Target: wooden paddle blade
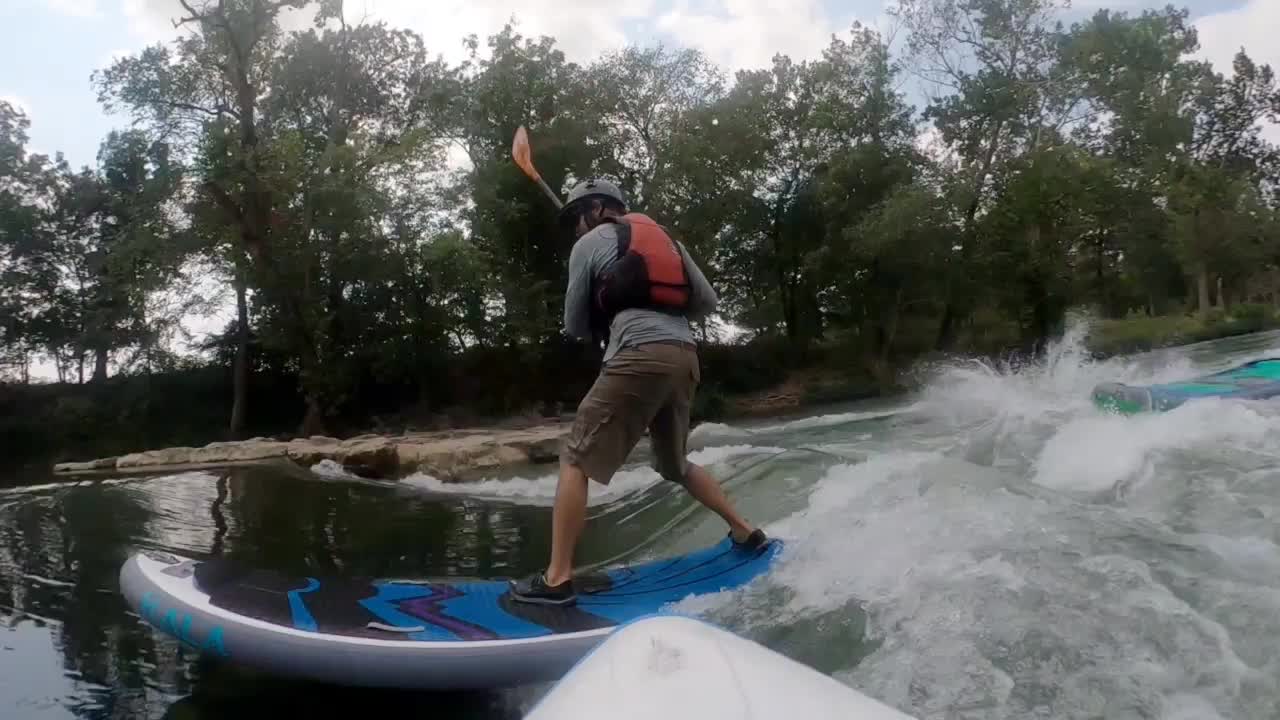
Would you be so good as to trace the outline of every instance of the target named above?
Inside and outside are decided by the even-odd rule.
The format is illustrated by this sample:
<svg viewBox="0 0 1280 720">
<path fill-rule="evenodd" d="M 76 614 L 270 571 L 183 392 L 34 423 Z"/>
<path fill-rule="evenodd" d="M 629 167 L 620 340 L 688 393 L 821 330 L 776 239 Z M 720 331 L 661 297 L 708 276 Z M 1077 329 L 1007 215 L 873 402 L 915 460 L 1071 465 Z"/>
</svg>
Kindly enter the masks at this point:
<svg viewBox="0 0 1280 720">
<path fill-rule="evenodd" d="M 526 175 L 533 179 L 558 209 L 563 207 L 563 203 L 553 190 L 547 185 L 533 165 L 531 148 L 525 126 L 520 126 L 517 130 L 513 141 L 512 152 L 513 159 Z"/>
<path fill-rule="evenodd" d="M 515 162 L 525 174 L 535 181 L 541 180 L 540 176 L 533 164 L 531 150 L 525 126 L 520 126 L 515 134 L 512 149 L 512 156 Z"/>
</svg>

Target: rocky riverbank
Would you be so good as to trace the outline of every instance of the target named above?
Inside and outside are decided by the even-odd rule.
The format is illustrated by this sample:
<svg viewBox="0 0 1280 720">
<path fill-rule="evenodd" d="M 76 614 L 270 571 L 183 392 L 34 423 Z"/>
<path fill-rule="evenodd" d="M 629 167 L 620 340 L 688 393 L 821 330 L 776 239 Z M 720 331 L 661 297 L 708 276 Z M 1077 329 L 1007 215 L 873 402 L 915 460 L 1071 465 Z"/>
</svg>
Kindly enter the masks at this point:
<svg viewBox="0 0 1280 720">
<path fill-rule="evenodd" d="M 261 438 L 242 441 L 210 443 L 202 447 L 177 447 L 80 462 L 61 463 L 55 466 L 54 473 L 67 474 L 155 471 L 182 468 L 221 466 L 250 462 L 285 460 L 308 468 L 323 460 L 335 461 L 348 471 L 365 477 L 383 479 L 401 477 L 420 470 L 442 480 L 459 480 L 471 472 L 524 463 L 551 463 L 558 459 L 560 446 L 570 427 L 569 423 L 560 422 L 512 430 L 495 429 L 408 433 L 399 436 L 363 435 L 344 440 L 319 436 L 284 441 Z"/>
<path fill-rule="evenodd" d="M 407 432 L 403 434 L 365 434 L 343 440 L 321 436 L 292 439 L 255 438 L 243 441 L 213 442 L 201 447 L 173 447 L 81 462 L 65 462 L 53 466 L 56 474 L 67 475 L 163 472 L 261 462 L 287 461 L 308 469 L 324 459 L 340 464 L 345 470 L 367 478 L 394 479 L 420 471 L 444 481 L 464 480 L 477 474 L 510 465 L 552 463 L 558 461 L 560 447 L 572 426 L 572 414 L 553 418 L 510 418 L 497 427 Z M 727 417 L 758 418 L 794 413 L 816 404 L 858 399 L 877 394 L 862 382 L 851 382 L 841 373 L 815 370 L 795 373 L 770 390 L 732 398 L 724 409 Z"/>
</svg>

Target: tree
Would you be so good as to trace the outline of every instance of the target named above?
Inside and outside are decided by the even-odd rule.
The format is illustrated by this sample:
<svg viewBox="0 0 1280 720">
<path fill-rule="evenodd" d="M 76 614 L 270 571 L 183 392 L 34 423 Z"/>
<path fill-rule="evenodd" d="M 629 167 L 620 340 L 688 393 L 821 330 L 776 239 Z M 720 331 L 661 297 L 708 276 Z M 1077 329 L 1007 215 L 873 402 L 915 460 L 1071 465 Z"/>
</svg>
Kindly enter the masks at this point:
<svg viewBox="0 0 1280 720">
<path fill-rule="evenodd" d="M 662 216 L 677 216 L 688 194 L 677 148 L 683 135 L 697 131 L 700 110 L 723 97 L 725 80 L 722 72 L 699 51 L 690 49 L 671 50 L 660 45 L 650 48 L 630 47 L 606 55 L 584 70 L 584 77 L 589 86 L 584 98 L 584 110 L 594 121 L 593 126 L 600 134 L 590 140 L 603 146 L 607 154 L 602 170 L 621 179 L 630 192 L 630 203 Z"/>
<path fill-rule="evenodd" d="M 33 355 L 41 344 L 36 319 L 38 296 L 48 293 L 54 279 L 40 258 L 44 243 L 40 201 L 48 196 L 50 176 L 46 158 L 29 155 L 26 147 L 30 122 L 22 110 L 0 99 L 0 370 L 11 371 L 23 382 L 29 381 L 29 368 Z"/>
<path fill-rule="evenodd" d="M 1117 188 L 1130 195 L 1129 207 L 1141 207 L 1153 226 L 1168 228 L 1158 236 L 1131 223 L 1127 257 L 1144 269 L 1137 274 L 1144 279 L 1152 310 L 1170 285 L 1169 266 L 1176 261 L 1196 285 L 1196 303 L 1202 315 L 1211 308 L 1211 275 L 1239 274 L 1227 269 L 1247 262 L 1246 246 L 1238 239 L 1255 233 L 1233 221 L 1257 213 L 1243 210 L 1251 190 L 1276 167 L 1276 151 L 1260 137 L 1260 122 L 1275 115 L 1280 99 L 1270 67 L 1256 65 L 1244 52 L 1236 54 L 1230 79 L 1214 72 L 1207 63 L 1188 59 L 1198 48 L 1197 36 L 1185 10 L 1149 10 L 1137 17 L 1101 10 L 1087 22 L 1074 27 L 1063 55 L 1085 82 L 1096 106 L 1106 110 L 1110 119 L 1105 127 L 1090 128 L 1098 150 L 1117 159 Z M 1167 221 L 1160 222 L 1153 216 L 1167 212 Z"/>
<path fill-rule="evenodd" d="M 963 182 L 958 188 L 957 204 L 964 208 L 965 230 L 957 260 L 960 266 L 946 276 L 950 286 L 938 334 L 938 347 L 947 348 L 955 342 L 957 325 L 973 305 L 980 287 L 965 281 L 971 274 L 979 215 L 993 203 L 993 181 L 1020 153 L 1041 151 L 1046 143 L 1057 142 L 1069 125 L 1082 120 L 1082 90 L 1077 79 L 1057 62 L 1062 31 L 1053 25 L 1054 14 L 1063 6 L 1058 0 L 900 0 L 890 13 L 909 30 L 908 56 L 918 76 L 949 94 L 937 96 L 925 111 L 925 120 L 931 120 L 947 145 L 960 157 Z"/>
<path fill-rule="evenodd" d="M 93 74 L 100 100 L 109 110 L 121 105 L 129 109 L 157 135 L 183 138 L 184 144 L 199 148 L 194 164 L 203 201 L 219 208 L 234 231 L 239 250 L 253 261 L 254 269 L 265 276 L 280 267 L 268 244 L 273 230 L 272 198 L 261 170 L 271 162 L 271 148 L 262 143 L 258 109 L 264 82 L 282 39 L 276 17 L 283 7 L 304 7 L 306 0 L 223 0 L 194 3 L 183 0 L 184 15 L 177 23 L 191 32 L 168 46 L 155 45 L 134 56 L 119 59 L 107 69 Z M 301 322 L 294 322 L 295 339 L 302 348 L 313 346 Z M 297 297 L 282 297 L 290 316 L 300 320 L 301 306 Z M 243 398 L 244 373 L 236 372 L 236 398 Z M 243 410 L 233 410 L 233 433 L 239 433 Z M 238 335 L 243 354 L 249 333 L 242 327 Z M 241 311 L 238 322 L 245 324 L 248 315 Z"/>
<path fill-rule="evenodd" d="M 1237 268 L 1250 262 L 1247 238 L 1256 237 L 1259 201 L 1250 196 L 1259 183 L 1277 163 L 1277 150 L 1260 137 L 1260 120 L 1277 117 L 1280 99 L 1271 67 L 1255 65 L 1245 52 L 1239 52 L 1233 63 L 1234 74 L 1229 80 L 1216 73 L 1203 75 L 1194 103 L 1194 129 L 1188 142 L 1181 146 L 1168 173 L 1169 198 L 1183 265 L 1196 280 L 1199 312 L 1204 316 L 1210 308 L 1210 276 L 1238 275 Z"/>
<path fill-rule="evenodd" d="M 327 417 L 343 402 L 350 373 L 341 371 L 347 361 L 349 275 L 368 267 L 379 252 L 380 231 L 373 210 L 399 177 L 420 178 L 438 161 L 457 84 L 441 62 L 429 62 L 419 36 L 380 25 L 348 27 L 339 1 L 316 4 L 316 30 L 289 34 L 281 30 L 277 19 L 282 9 L 307 7 L 305 0 L 233 0 L 184 6 L 187 13 L 179 22 L 194 31 L 168 47 L 158 46 L 119 61 L 97 77 L 103 102 L 126 104 L 156 132 L 182 133 L 196 141 L 201 203 L 222 213 L 221 222 L 234 227 L 236 270 L 241 354 L 247 342 L 245 286 L 253 286 L 260 299 L 263 318 L 277 330 L 264 336 L 283 343 L 296 359 L 306 404 L 302 432 L 320 433 Z M 243 372 L 236 372 L 237 383 L 243 389 Z"/>
<path fill-rule="evenodd" d="M 953 250 L 961 225 L 957 210 L 948 199 L 924 182 L 906 182 L 895 185 L 889 195 L 870 210 L 858 225 L 847 228 L 844 234 L 850 246 L 852 264 L 859 269 L 843 274 L 840 288 L 847 314 L 863 340 L 864 360 L 875 376 L 887 385 L 891 375 L 891 358 L 904 311 L 928 312 L 946 300 L 942 286 L 921 279 L 939 276 Z"/>
<path fill-rule="evenodd" d="M 738 159 L 748 169 L 741 181 L 751 194 L 750 207 L 736 216 L 723 238 L 718 257 L 732 278 L 727 298 L 741 319 L 760 330 L 776 323 L 798 347 L 822 336 L 827 308 L 823 288 L 828 286 L 832 270 L 844 268 L 835 239 L 890 191 L 894 184 L 910 178 L 898 159 L 909 164 L 911 137 L 910 110 L 893 88 L 895 72 L 879 34 L 855 25 L 847 39 L 834 38 L 819 61 L 797 64 L 783 56 L 776 57 L 771 71 L 742 72 L 725 102 L 723 115 L 745 114 L 756 135 L 747 137 L 741 146 L 759 154 Z"/>
<path fill-rule="evenodd" d="M 173 163 L 166 143 L 151 143 L 142 132 L 110 133 L 100 149 L 97 187 L 90 190 L 94 195 L 96 237 L 91 239 L 91 248 L 78 251 L 88 257 L 90 278 L 86 298 L 85 346 L 94 353 L 94 380 L 106 379 L 108 353 L 123 346 L 140 345 L 146 368 L 154 366 L 158 323 L 165 319 L 148 317 L 148 299 L 176 281 L 186 252 L 172 220 L 173 202 L 182 182 L 181 169 Z"/>
<path fill-rule="evenodd" d="M 566 60 L 551 38 L 527 39 L 508 26 L 488 39 L 489 57 L 480 58 L 476 38 L 470 38 L 472 55 L 463 68 L 467 89 L 459 135 L 473 167 L 464 179 L 465 195 L 474 203 L 464 215 L 475 246 L 495 273 L 496 334 L 506 344 L 541 349 L 558 338 L 563 292 L 567 279 L 567 261 L 573 237 L 557 224 L 554 209 L 532 183 L 510 162 L 511 141 L 518 126 L 525 125 L 537 145 L 539 171 L 552 189 L 562 193 L 573 183 L 602 171 L 613 149 L 606 145 L 601 119 L 588 111 L 588 81 L 581 67 Z M 541 352 L 534 349 L 531 361 Z"/>
</svg>

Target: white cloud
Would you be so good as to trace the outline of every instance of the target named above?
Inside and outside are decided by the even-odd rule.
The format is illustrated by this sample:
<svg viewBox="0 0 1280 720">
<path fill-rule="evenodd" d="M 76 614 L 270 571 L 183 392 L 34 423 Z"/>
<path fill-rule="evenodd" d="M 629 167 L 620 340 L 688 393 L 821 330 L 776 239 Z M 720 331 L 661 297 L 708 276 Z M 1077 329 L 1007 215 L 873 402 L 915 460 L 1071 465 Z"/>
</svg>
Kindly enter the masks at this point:
<svg viewBox="0 0 1280 720">
<path fill-rule="evenodd" d="M 1280 3 L 1273 0 L 1252 0 L 1245 5 L 1234 10 L 1207 15 L 1195 21 L 1201 45 L 1199 55 L 1213 63 L 1219 72 L 1230 72 L 1233 57 L 1243 47 L 1255 61 L 1269 63 L 1275 68 L 1280 66 L 1280 45 L 1275 44 L 1275 33 L 1280 27 Z"/>
<path fill-rule="evenodd" d="M 465 147 L 458 143 L 450 143 L 446 150 L 446 164 L 450 169 L 471 170 L 473 166 L 472 160 Z"/>
<path fill-rule="evenodd" d="M 921 127 L 919 132 L 916 136 L 914 143 L 917 150 L 926 156 L 939 163 L 943 163 L 956 157 L 956 153 L 954 149 L 948 146 L 941 133 L 933 124 L 929 123 Z"/>
<path fill-rule="evenodd" d="M 1140 9 L 1156 5 L 1150 0 L 1073 0 L 1070 6 L 1074 9 L 1102 9 L 1121 10 Z"/>
<path fill-rule="evenodd" d="M 44 0 L 50 9 L 61 14 L 78 18 L 90 18 L 99 16 L 98 0 Z"/>
<path fill-rule="evenodd" d="M 133 35 L 145 44 L 151 44 L 172 39 L 181 31 L 174 24 L 177 20 L 189 15 L 178 0 L 119 0 L 121 10 L 128 22 Z M 311 11 L 300 11 L 287 7 L 281 14 L 281 25 L 290 30 L 302 29 L 310 23 L 312 16 Z M 202 7 L 202 2 L 192 2 L 192 6 L 198 10 Z M 75 0 L 60 0 L 69 3 Z"/>
<path fill-rule="evenodd" d="M 151 44 L 171 40 L 181 32 L 173 23 L 188 14 L 178 0 L 118 0 L 120 9 L 128 24 L 132 35 L 143 44 Z M 197 0 L 191 4 L 198 9 L 202 6 L 201 0 Z"/>
<path fill-rule="evenodd" d="M 1276 0 L 1251 0 L 1247 4 L 1234 10 L 1203 16 L 1195 22 L 1198 32 L 1201 46 L 1198 55 L 1212 63 L 1218 72 L 1230 74 L 1234 56 L 1242 47 L 1257 64 L 1270 64 L 1274 70 L 1280 71 L 1280 46 L 1275 41 L 1275 35 L 1280 26 L 1280 3 Z M 1268 124 L 1263 132 L 1271 142 L 1280 143 L 1280 125 Z"/>
<path fill-rule="evenodd" d="M 603 9 L 593 0 L 346 0 L 345 11 L 349 23 L 385 21 L 390 26 L 411 29 L 422 35 L 430 51 L 456 62 L 466 57 L 462 38 L 474 32 L 483 42 L 486 37 L 500 30 L 505 23 L 514 19 L 518 30 L 529 38 L 546 34 L 555 37 L 560 47 L 573 60 L 586 60 L 605 50 L 622 46 L 628 41 L 625 25 L 654 11 L 653 0 L 635 0 L 622 6 Z M 134 34 L 146 44 L 169 39 L 176 35 L 172 21 L 184 13 L 177 0 L 121 0 L 122 8 Z M 311 22 L 309 13 L 288 11 L 281 23 L 291 29 L 299 29 Z"/>
<path fill-rule="evenodd" d="M 680 0 L 676 6 L 658 18 L 658 27 L 685 45 L 703 49 L 714 61 L 731 70 L 770 67 L 774 54 L 783 53 L 798 61 L 817 57 L 829 44 L 831 35 L 840 32 L 833 20 L 825 14 L 821 0 L 714 0 L 712 12 L 692 8 L 687 0 Z"/>
<path fill-rule="evenodd" d="M 461 41 L 468 34 L 475 33 L 483 45 L 485 37 L 498 31 L 509 21 L 514 20 L 518 31 L 527 37 L 546 35 L 556 38 L 557 44 L 573 61 L 588 60 L 601 52 L 623 46 L 630 40 L 625 30 L 627 24 L 650 15 L 654 8 L 652 0 L 640 0 L 604 7 L 592 0 L 405 0 L 348 0 L 345 7 L 349 23 L 365 18 L 384 21 L 393 26 L 409 28 L 421 34 L 431 52 L 441 54 L 447 59 L 457 61 L 466 55 Z"/>
<path fill-rule="evenodd" d="M 823 0 L 634 0 L 605 8 L 594 0 L 345 0 L 347 22 L 384 21 L 394 27 L 410 28 L 422 35 L 430 51 L 455 62 L 464 59 L 463 37 L 475 33 L 483 44 L 486 37 L 499 31 L 508 21 L 514 21 L 518 32 L 528 37 L 551 35 L 571 60 L 584 61 L 632 42 L 650 42 L 655 28 L 678 44 L 703 49 L 712 59 L 730 69 L 767 67 L 775 53 L 785 53 L 796 59 L 816 58 L 829 42 L 830 36 L 847 28 L 826 13 Z M 146 43 L 170 39 L 176 34 L 171 21 L 183 14 L 178 0 L 118 0 L 135 36 Z M 296 12 L 285 24 L 301 26 L 310 20 Z"/>
<path fill-rule="evenodd" d="M 19 96 L 12 94 L 0 94 L 0 100 L 10 104 L 25 114 L 29 120 L 32 118 L 32 107 L 30 103 Z"/>
<path fill-rule="evenodd" d="M 183 15 L 183 9 L 177 0 L 122 0 L 121 8 L 130 26 L 132 33 L 146 45 L 171 39 L 177 34 L 172 22 Z"/>
</svg>

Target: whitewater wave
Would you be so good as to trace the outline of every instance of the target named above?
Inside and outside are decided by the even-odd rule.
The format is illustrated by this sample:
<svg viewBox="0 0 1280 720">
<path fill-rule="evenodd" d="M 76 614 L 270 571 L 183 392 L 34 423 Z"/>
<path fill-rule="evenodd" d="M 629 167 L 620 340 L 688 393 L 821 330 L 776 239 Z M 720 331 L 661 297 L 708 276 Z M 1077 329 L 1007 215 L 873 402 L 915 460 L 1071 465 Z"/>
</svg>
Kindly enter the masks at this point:
<svg viewBox="0 0 1280 720">
<path fill-rule="evenodd" d="M 1196 441 L 1210 445 L 1235 437 L 1238 429 L 1244 438 L 1271 438 L 1270 410 L 1236 402 L 1198 401 L 1169 414 L 1120 418 L 1098 409 L 1092 402 L 1092 389 L 1104 381 L 1141 385 L 1175 382 L 1212 370 L 1194 363 L 1186 354 L 1165 351 L 1094 361 L 1083 343 L 1088 333 L 1088 319 L 1076 318 L 1061 339 L 1049 344 L 1043 361 L 1015 364 L 974 359 L 935 364 L 919 370 L 927 380 L 914 411 L 933 422 L 934 436 L 949 447 L 953 455 L 980 465 L 1031 474 L 1037 484 L 1055 489 L 1100 492 L 1134 480 L 1148 469 L 1151 454 Z M 1239 357 L 1215 360 L 1214 365 L 1228 366 L 1242 361 Z M 1219 427 L 1214 415 L 1227 413 Z M 1250 356 L 1267 354 L 1253 349 Z"/>
<path fill-rule="evenodd" d="M 445 482 L 426 473 L 418 472 L 399 482 L 403 485 L 436 493 L 506 501 L 537 506 L 551 506 L 554 500 L 558 476 L 555 472 L 532 478 L 516 477 L 508 479 L 487 479 L 471 482 Z M 614 475 L 607 487 L 595 483 L 591 485 L 588 503 L 593 507 L 613 502 L 623 497 L 646 489 L 660 481 L 660 476 L 649 467 L 625 468 Z M 715 446 L 691 452 L 689 458 L 691 462 L 708 466 L 745 456 L 780 454 L 785 451 L 782 447 L 743 445 Z"/>
<path fill-rule="evenodd" d="M 1127 417 L 1100 412 L 1083 414 L 1064 423 L 1047 441 L 1036 462 L 1032 481 L 1039 485 L 1055 489 L 1094 492 L 1111 490 L 1125 483 L 1152 476 L 1157 462 L 1171 455 L 1209 456 L 1245 452 L 1280 464 L 1280 414 L 1262 404 L 1208 398 L 1185 404 L 1171 411 Z"/>
<path fill-rule="evenodd" d="M 354 474 L 347 471 L 342 464 L 330 459 L 323 459 L 311 466 L 310 471 L 316 475 L 324 478 L 333 479 L 343 479 L 360 480 L 360 476 Z"/>
<path fill-rule="evenodd" d="M 1092 407 L 1091 392 L 1099 383 L 1153 384 L 1178 380 L 1197 374 L 1195 366 L 1183 355 L 1123 357 L 1093 360 L 1085 344 L 1090 325 L 1086 319 L 1076 319 L 1062 337 L 1048 344 L 1043 360 L 1036 362 L 991 361 L 983 359 L 956 360 L 922 366 L 915 371 L 926 381 L 916 410 L 962 426 L 995 417 L 1034 422 L 1051 422 Z"/>
<path fill-rule="evenodd" d="M 931 453 L 905 453 L 831 468 L 812 491 L 808 508 L 768 525 L 769 533 L 788 539 L 788 548 L 773 573 L 733 598 L 690 603 L 681 610 L 742 615 L 740 607 L 769 609 L 751 616 L 758 627 L 846 627 L 858 612 L 866 615 L 866 636 L 851 640 L 875 647 L 869 658 L 837 669 L 836 677 L 919 718 L 948 717 L 963 707 L 982 717 L 1109 716 L 1108 704 L 1135 693 L 1154 718 L 1184 699 L 1169 691 L 1200 677 L 1203 705 L 1232 707 L 1243 684 L 1274 686 L 1275 659 L 1258 653 L 1262 667 L 1244 662 L 1242 644 L 1226 630 L 1211 607 L 1191 605 L 1183 596 L 1202 575 L 1187 572 L 1185 584 L 1171 586 L 1167 575 L 1188 553 L 1184 538 L 1139 525 L 1109 507 L 1096 514 L 1005 489 L 1006 481 L 967 463 Z M 1194 560 L 1199 564 L 1231 553 L 1236 569 L 1272 569 L 1275 548 L 1265 543 L 1201 538 Z M 1095 537 L 1131 537 L 1156 549 L 1141 557 Z M 1239 586 L 1221 596 L 1237 604 L 1257 591 Z"/>
<path fill-rule="evenodd" d="M 722 423 L 710 422 L 704 422 L 693 428 L 689 435 L 689 443 L 708 441 L 712 439 L 739 438 L 749 436 L 753 433 L 747 429 Z"/>
<path fill-rule="evenodd" d="M 764 528 L 788 543 L 774 570 L 743 589 L 680 602 L 675 611 L 709 616 L 795 657 L 804 657 L 864 692 L 920 718 L 1125 717 L 1270 717 L 1280 689 L 1280 661 L 1272 650 L 1280 631 L 1280 593 L 1274 581 L 1280 562 L 1274 527 L 1280 514 L 1280 404 L 1203 399 L 1164 413 L 1123 417 L 1094 408 L 1089 395 L 1097 382 L 1161 383 L 1199 375 L 1209 365 L 1177 352 L 1096 361 L 1084 349 L 1085 326 L 1077 324 L 1037 362 L 1019 365 L 963 360 L 935 366 L 911 409 L 925 420 L 900 439 L 867 438 L 853 433 L 839 445 L 851 453 L 864 448 L 866 461 L 834 464 L 810 485 L 802 509 L 774 518 Z M 1253 347 L 1247 357 L 1212 357 L 1217 368 L 1273 354 Z"/>
</svg>

